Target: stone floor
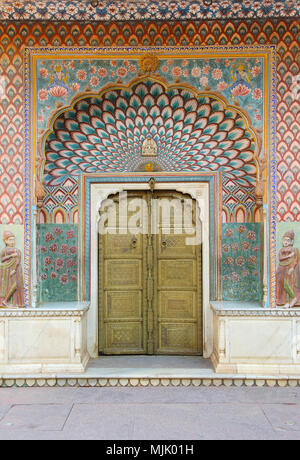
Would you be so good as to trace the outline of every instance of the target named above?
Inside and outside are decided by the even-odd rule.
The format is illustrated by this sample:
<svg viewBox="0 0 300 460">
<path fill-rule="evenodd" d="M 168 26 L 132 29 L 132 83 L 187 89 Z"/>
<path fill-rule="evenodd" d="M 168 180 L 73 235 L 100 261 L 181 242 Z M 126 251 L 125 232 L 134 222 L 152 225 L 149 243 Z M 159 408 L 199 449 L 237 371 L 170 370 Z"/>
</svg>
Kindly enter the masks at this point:
<svg viewBox="0 0 300 460">
<path fill-rule="evenodd" d="M 83 439 L 125 440 L 141 440 L 145 439 L 162 440 L 248 439 L 253 440 L 300 440 L 300 388 L 258 387 L 180 387 L 94 388 L 0 388 L 0 440 L 34 439 L 77 440 Z"/>
</svg>

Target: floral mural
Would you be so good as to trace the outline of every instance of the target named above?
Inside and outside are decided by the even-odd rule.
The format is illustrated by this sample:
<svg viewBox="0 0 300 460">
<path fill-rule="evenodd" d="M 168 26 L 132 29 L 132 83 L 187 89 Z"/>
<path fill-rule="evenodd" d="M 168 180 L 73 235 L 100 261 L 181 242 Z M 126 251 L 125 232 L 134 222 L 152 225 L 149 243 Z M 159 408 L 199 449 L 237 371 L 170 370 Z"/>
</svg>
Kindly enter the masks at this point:
<svg viewBox="0 0 300 460">
<path fill-rule="evenodd" d="M 236 103 L 246 110 L 251 114 L 254 127 L 263 127 L 263 59 L 258 57 L 240 58 L 188 58 L 175 58 L 160 59 L 158 71 L 168 82 L 185 82 L 190 84 L 200 91 L 207 90 L 218 91 L 231 103 Z M 79 92 L 84 92 L 88 89 L 92 91 L 98 91 L 106 84 L 114 82 L 127 84 L 133 78 L 138 76 L 139 68 L 139 60 L 130 58 L 126 59 L 61 59 L 39 60 L 37 66 L 37 92 L 39 108 L 38 112 L 39 129 L 45 129 L 48 118 L 49 111 L 54 110 L 58 104 L 64 105 L 69 101 Z"/>
<path fill-rule="evenodd" d="M 40 302 L 55 301 L 72 301 L 77 300 L 78 255 L 77 242 L 78 244 L 77 225 L 65 224 L 61 225 L 57 224 L 40 224 L 38 227 L 38 240 L 37 249 L 38 257 L 39 295 Z"/>
<path fill-rule="evenodd" d="M 254 224 L 246 223 L 244 224 L 223 224 L 222 229 L 222 272 L 223 300 L 235 300 L 246 301 L 261 300 L 262 296 L 261 268 L 262 240 L 262 224 Z"/>
</svg>

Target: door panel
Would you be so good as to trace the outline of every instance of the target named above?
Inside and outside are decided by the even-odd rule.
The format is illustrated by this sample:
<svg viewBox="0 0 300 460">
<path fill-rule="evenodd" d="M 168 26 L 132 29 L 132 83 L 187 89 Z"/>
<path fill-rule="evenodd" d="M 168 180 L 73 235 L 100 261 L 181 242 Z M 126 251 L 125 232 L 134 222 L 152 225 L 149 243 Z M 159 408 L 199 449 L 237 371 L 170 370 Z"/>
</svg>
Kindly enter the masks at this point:
<svg viewBox="0 0 300 460">
<path fill-rule="evenodd" d="M 171 209 L 171 221 L 161 214 L 158 220 L 158 233 L 151 235 L 151 221 L 145 213 L 140 220 L 140 227 L 144 227 L 144 233 L 131 234 L 123 228 L 109 227 L 110 233 L 99 237 L 99 289 L 100 353 L 107 354 L 167 354 L 188 355 L 202 354 L 202 303 L 201 278 L 202 274 L 200 245 L 186 244 L 193 235 L 193 229 L 181 230 L 179 217 Z M 149 214 L 155 202 L 159 204 L 161 199 L 165 204 L 175 198 L 183 200 L 187 197 L 175 192 L 153 192 L 128 192 L 128 209 L 137 197 L 144 199 Z M 196 223 L 196 203 L 192 200 L 192 225 Z M 114 198 L 117 208 L 117 217 L 119 214 L 119 202 Z M 129 220 L 132 216 L 132 210 L 128 215 Z"/>
<path fill-rule="evenodd" d="M 158 262 L 158 288 L 161 289 L 166 288 L 171 289 L 192 288 L 196 288 L 196 268 L 194 260 L 177 260 L 175 259 L 169 260 L 160 259 Z"/>
<path fill-rule="evenodd" d="M 145 284 L 144 280 L 145 264 L 144 258 L 145 252 L 144 236 L 140 234 L 134 235 L 124 232 L 123 228 L 105 226 L 107 233 L 99 236 L 99 345 L 99 352 L 105 354 L 143 354 L 147 352 L 146 347 L 145 300 Z M 128 196 L 128 208 L 135 197 Z M 119 214 L 119 201 L 114 201 L 117 208 L 117 217 Z M 129 219 L 131 214 L 127 209 Z"/>
</svg>

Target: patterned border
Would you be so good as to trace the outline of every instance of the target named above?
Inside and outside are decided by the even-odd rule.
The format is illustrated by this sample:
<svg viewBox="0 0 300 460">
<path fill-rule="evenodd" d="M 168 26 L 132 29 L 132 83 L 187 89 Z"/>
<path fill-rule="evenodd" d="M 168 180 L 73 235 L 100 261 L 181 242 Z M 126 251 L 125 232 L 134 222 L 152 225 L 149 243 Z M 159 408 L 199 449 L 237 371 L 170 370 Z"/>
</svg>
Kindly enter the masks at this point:
<svg viewBox="0 0 300 460">
<path fill-rule="evenodd" d="M 276 151 L 275 147 L 276 93 L 275 61 L 276 45 L 258 45 L 256 46 L 215 46 L 193 47 L 147 47 L 143 46 L 137 47 L 57 47 L 25 48 L 25 68 L 24 73 L 25 95 L 25 207 L 25 296 L 26 308 L 31 305 L 31 291 L 30 287 L 31 271 L 31 262 L 32 226 L 34 208 L 32 206 L 32 174 L 35 166 L 31 167 L 32 163 L 32 152 L 35 148 L 30 141 L 35 138 L 36 125 L 33 125 L 33 132 L 30 133 L 32 107 L 30 101 L 30 97 L 32 89 L 30 78 L 31 62 L 33 58 L 38 56 L 65 55 L 98 55 L 108 56 L 115 54 L 138 55 L 149 52 L 163 54 L 179 55 L 190 54 L 191 52 L 211 55 L 221 54 L 251 52 L 264 53 L 268 58 L 269 67 L 265 77 L 267 82 L 270 75 L 271 87 L 269 97 L 268 111 L 270 122 L 267 131 L 269 135 L 268 143 L 269 159 L 269 190 L 268 194 L 269 212 L 269 239 L 270 243 L 269 268 L 268 278 L 271 282 L 269 288 L 269 301 L 271 306 L 275 306 L 275 281 L 276 259 Z"/>
<path fill-rule="evenodd" d="M 95 378 L 80 378 L 76 377 L 70 378 L 45 378 L 41 377 L 37 378 L 8 378 L 0 379 L 0 388 L 25 387 L 117 387 L 218 387 L 222 386 L 229 387 L 233 386 L 238 387 L 244 386 L 251 387 L 296 387 L 300 386 L 300 380 L 297 378 L 275 378 L 269 377 L 253 378 L 233 377 L 229 376 L 225 378 L 207 378 L 201 379 L 177 378 L 103 378 L 99 379 Z"/>
<path fill-rule="evenodd" d="M 3 0 L 0 12 L 0 20 L 34 20 L 77 21 L 82 20 L 87 21 L 118 21 L 168 20 L 227 19 L 236 18 L 297 17 L 300 13 L 300 4 L 292 0 L 247 0 L 243 1 L 231 0 L 212 1 L 211 5 L 206 6 L 204 2 L 193 0 L 182 0 L 177 2 L 173 0 L 161 1 L 157 0 L 145 1 L 138 0 L 122 1 L 99 1 L 96 8 L 92 7 L 89 1 L 79 0 L 60 2 L 46 0 L 34 1 L 23 1 Z"/>
</svg>

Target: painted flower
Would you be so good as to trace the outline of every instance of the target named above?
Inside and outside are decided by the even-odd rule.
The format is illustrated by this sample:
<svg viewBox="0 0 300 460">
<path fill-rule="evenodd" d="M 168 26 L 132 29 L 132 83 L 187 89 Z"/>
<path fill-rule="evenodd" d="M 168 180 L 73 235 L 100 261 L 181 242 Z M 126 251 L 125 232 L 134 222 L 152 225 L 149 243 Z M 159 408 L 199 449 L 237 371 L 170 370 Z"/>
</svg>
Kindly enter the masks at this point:
<svg viewBox="0 0 300 460">
<path fill-rule="evenodd" d="M 188 77 L 189 73 L 187 69 L 186 68 L 183 72 L 183 76 L 186 77 Z"/>
<path fill-rule="evenodd" d="M 99 83 L 99 78 L 97 76 L 93 76 L 92 78 L 91 76 L 90 83 L 92 87 L 97 87 Z"/>
<path fill-rule="evenodd" d="M 260 66 L 255 66 L 251 69 L 251 73 L 254 78 L 258 75 L 259 75 L 259 74 L 261 70 Z"/>
<path fill-rule="evenodd" d="M 91 73 L 93 76 L 96 72 L 96 67 L 95 66 L 91 66 Z"/>
<path fill-rule="evenodd" d="M 245 96 L 249 94 L 251 90 L 249 87 L 240 83 L 232 89 L 232 94 L 237 97 L 240 96 Z"/>
<path fill-rule="evenodd" d="M 220 80 L 222 78 L 223 74 L 222 70 L 218 68 L 216 69 L 214 69 L 212 73 L 212 77 L 216 80 Z"/>
<path fill-rule="evenodd" d="M 45 236 L 45 240 L 46 242 L 50 242 L 50 241 L 54 240 L 54 238 L 52 234 L 53 233 L 47 233 Z"/>
<path fill-rule="evenodd" d="M 77 276 L 76 275 L 72 275 L 71 277 L 71 281 L 74 282 L 78 281 L 77 280 Z"/>
<path fill-rule="evenodd" d="M 225 90 L 227 87 L 227 83 L 224 81 L 220 82 L 219 82 L 217 86 L 218 90 L 221 91 Z"/>
<path fill-rule="evenodd" d="M 240 227 L 239 225 L 238 232 L 239 232 L 243 234 L 246 233 L 247 230 L 245 226 L 241 225 Z"/>
<path fill-rule="evenodd" d="M 68 259 L 67 262 L 67 268 L 69 268 L 77 264 L 76 263 L 73 259 Z"/>
<path fill-rule="evenodd" d="M 238 3 L 233 3 L 235 4 L 231 5 L 231 11 L 234 13 L 238 13 L 241 9 L 241 5 Z"/>
<path fill-rule="evenodd" d="M 230 248 L 230 246 L 226 244 L 224 244 L 223 247 L 223 251 L 225 252 L 229 252 Z"/>
<path fill-rule="evenodd" d="M 81 69 L 77 71 L 76 76 L 79 81 L 83 81 L 86 80 L 87 76 L 87 72 L 85 70 Z"/>
<path fill-rule="evenodd" d="M 190 13 L 193 15 L 197 14 L 200 10 L 200 5 L 196 4 L 191 4 L 190 9 Z"/>
<path fill-rule="evenodd" d="M 253 88 L 252 95 L 253 99 L 258 100 L 260 100 L 262 97 L 262 93 L 261 89 L 257 88 L 255 88 L 254 90 Z"/>
<path fill-rule="evenodd" d="M 205 76 L 204 76 L 200 78 L 200 83 L 203 87 L 207 86 L 208 82 L 208 78 Z"/>
<path fill-rule="evenodd" d="M 161 68 L 162 72 L 167 73 L 169 71 L 169 67 L 166 65 L 162 66 L 162 70 Z"/>
<path fill-rule="evenodd" d="M 66 238 L 67 240 L 73 238 L 75 238 L 74 231 L 75 230 L 68 230 L 70 231 L 66 231 Z"/>
<path fill-rule="evenodd" d="M 253 241 L 256 241 L 256 235 L 254 231 L 249 231 L 247 235 L 247 238 Z"/>
<path fill-rule="evenodd" d="M 48 70 L 45 68 L 40 68 L 40 69 L 39 71 L 42 78 L 47 78 L 48 74 Z"/>
<path fill-rule="evenodd" d="M 57 227 L 54 229 L 54 234 L 57 236 L 61 235 L 63 232 L 63 230 L 61 228 Z"/>
<path fill-rule="evenodd" d="M 41 279 L 44 280 L 48 279 L 47 278 L 47 274 L 45 273 L 44 273 L 41 275 Z"/>
<path fill-rule="evenodd" d="M 234 251 L 238 251 L 239 249 L 239 245 L 237 243 L 233 243 L 231 246 L 232 250 Z"/>
<path fill-rule="evenodd" d="M 256 264 L 257 258 L 256 256 L 251 256 L 248 258 L 248 262 L 252 264 Z"/>
<path fill-rule="evenodd" d="M 246 241 L 242 243 L 242 249 L 244 250 L 248 250 L 250 247 L 250 243 Z"/>
<path fill-rule="evenodd" d="M 208 75 L 210 70 L 210 66 L 208 65 L 203 68 L 203 73 L 206 75 Z"/>
<path fill-rule="evenodd" d="M 127 75 L 127 69 L 124 67 L 119 67 L 117 70 L 117 74 L 119 77 L 123 77 Z"/>
<path fill-rule="evenodd" d="M 71 248 L 70 246 L 70 253 L 72 254 L 76 254 L 77 253 L 77 249 L 76 246 L 72 246 Z"/>
<path fill-rule="evenodd" d="M 258 271 L 256 270 L 255 269 L 252 273 L 252 275 L 256 277 L 258 275 Z"/>
<path fill-rule="evenodd" d="M 70 69 L 74 69 L 75 65 L 74 61 L 70 61 L 68 64 L 68 66 Z"/>
<path fill-rule="evenodd" d="M 234 259 L 232 257 L 228 257 L 225 261 L 225 264 L 231 266 L 233 266 L 234 263 Z"/>
<path fill-rule="evenodd" d="M 67 254 L 69 248 L 68 245 L 64 244 L 61 245 L 61 251 L 59 251 L 63 254 Z"/>
<path fill-rule="evenodd" d="M 58 258 L 56 261 L 56 265 L 58 268 L 62 268 L 64 265 L 65 264 L 63 259 L 62 258 Z"/>
<path fill-rule="evenodd" d="M 178 66 L 176 66 L 172 68 L 172 74 L 174 77 L 178 77 L 181 76 L 182 71 L 180 67 Z"/>
<path fill-rule="evenodd" d="M 247 270 L 243 270 L 242 272 L 242 276 L 245 277 L 249 276 L 249 271 Z"/>
<path fill-rule="evenodd" d="M 52 253 L 57 252 L 58 248 L 57 244 L 52 244 L 49 248 Z"/>
<path fill-rule="evenodd" d="M 50 257 L 45 257 L 44 261 L 44 265 L 46 266 L 51 265 L 52 261 Z"/>
<path fill-rule="evenodd" d="M 66 274 L 62 274 L 60 277 L 60 282 L 63 284 L 67 284 L 69 282 L 68 275 Z"/>
<path fill-rule="evenodd" d="M 198 67 L 193 67 L 191 71 L 191 75 L 196 78 L 199 77 L 200 77 L 201 73 L 201 68 L 197 66 Z"/>
<path fill-rule="evenodd" d="M 233 237 L 234 231 L 233 233 L 233 229 L 227 228 L 225 234 L 225 236 L 229 237 Z"/>
<path fill-rule="evenodd" d="M 98 76 L 101 78 L 105 78 L 107 75 L 107 71 L 104 67 L 100 67 L 98 70 Z"/>
<path fill-rule="evenodd" d="M 117 61 L 115 60 L 111 60 L 110 63 L 111 66 L 116 67 L 117 63 Z"/>
<path fill-rule="evenodd" d="M 240 256 L 236 258 L 235 262 L 237 266 L 243 266 L 245 262 L 245 261 L 244 257 Z"/>
<path fill-rule="evenodd" d="M 261 115 L 257 113 L 255 115 L 255 119 L 259 121 L 261 121 Z"/>
<path fill-rule="evenodd" d="M 135 73 L 137 69 L 136 66 L 132 65 L 130 65 L 128 69 L 129 72 L 131 73 Z"/>
<path fill-rule="evenodd" d="M 49 94 L 53 97 L 63 97 L 67 95 L 68 93 L 68 89 L 65 87 L 58 85 L 49 88 Z"/>
<path fill-rule="evenodd" d="M 43 245 L 40 249 L 42 253 L 43 253 L 47 252 L 47 248 L 44 246 Z"/>
<path fill-rule="evenodd" d="M 38 94 L 38 97 L 40 101 L 46 101 L 48 98 L 48 91 L 44 89 L 41 89 Z"/>
<path fill-rule="evenodd" d="M 52 272 L 51 275 L 51 277 L 53 280 L 57 278 L 57 273 L 56 272 Z"/>
</svg>

